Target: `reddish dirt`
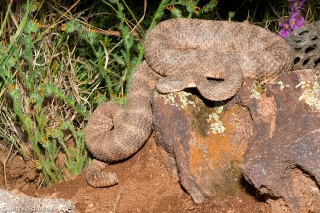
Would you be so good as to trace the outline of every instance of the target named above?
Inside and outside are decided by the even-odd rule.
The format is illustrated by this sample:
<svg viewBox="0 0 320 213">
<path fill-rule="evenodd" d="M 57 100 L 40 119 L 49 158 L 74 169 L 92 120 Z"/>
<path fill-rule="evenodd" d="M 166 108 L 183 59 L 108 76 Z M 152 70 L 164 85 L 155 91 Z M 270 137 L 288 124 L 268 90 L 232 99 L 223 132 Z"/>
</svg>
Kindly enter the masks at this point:
<svg viewBox="0 0 320 213">
<path fill-rule="evenodd" d="M 188 194 L 182 189 L 180 185 L 172 180 L 164 164 L 165 160 L 158 149 L 153 136 L 152 136 L 143 148 L 131 158 L 125 161 L 115 165 L 111 165 L 106 168 L 107 171 L 114 171 L 117 173 L 120 183 L 115 186 L 107 188 L 93 188 L 87 185 L 85 178 L 85 173 L 72 177 L 67 181 L 55 184 L 49 188 L 36 189 L 40 182 L 41 177 L 37 174 L 33 163 L 23 163 L 20 157 L 16 156 L 7 163 L 7 181 L 9 190 L 18 189 L 26 195 L 40 197 L 54 197 L 70 199 L 75 203 L 78 212 L 124 212 L 128 213 L 135 212 L 190 212 L 194 213 L 199 212 L 248 213 L 252 212 L 257 213 L 271 213 L 271 209 L 269 205 L 262 201 L 257 200 L 252 189 L 245 186 L 232 196 L 228 195 L 223 195 L 217 196 L 205 204 L 200 205 L 194 204 Z M 1 164 L 0 171 L 0 188 L 5 188 L 3 172 Z M 14 172 L 20 171 L 19 176 Z"/>
</svg>

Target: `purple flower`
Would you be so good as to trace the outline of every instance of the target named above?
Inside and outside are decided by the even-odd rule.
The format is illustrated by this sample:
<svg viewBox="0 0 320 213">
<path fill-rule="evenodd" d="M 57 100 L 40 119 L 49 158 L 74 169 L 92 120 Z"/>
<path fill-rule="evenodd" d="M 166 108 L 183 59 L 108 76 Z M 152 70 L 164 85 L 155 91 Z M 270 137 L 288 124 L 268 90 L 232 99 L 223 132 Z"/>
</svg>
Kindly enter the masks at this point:
<svg viewBox="0 0 320 213">
<path fill-rule="evenodd" d="M 281 27 L 283 27 L 286 23 L 286 21 L 282 19 L 281 19 L 278 21 L 278 25 Z"/>
<path fill-rule="evenodd" d="M 305 21 L 302 15 L 297 13 L 292 13 L 294 14 L 291 14 L 289 22 L 289 24 L 292 30 L 294 30 L 298 29 L 302 26 L 304 25 Z"/>
<path fill-rule="evenodd" d="M 299 10 L 303 10 L 304 9 L 303 5 L 304 7 L 305 0 L 300 0 L 302 1 L 298 1 L 296 8 Z"/>
<path fill-rule="evenodd" d="M 283 38 L 287 37 L 293 29 L 294 30 L 299 29 L 300 27 L 304 25 L 305 21 L 304 16 L 303 18 L 301 11 L 305 8 L 303 7 L 306 0 L 287 0 L 289 4 L 289 13 L 290 17 L 289 22 L 288 24 L 287 21 L 283 20 L 279 20 L 278 24 L 279 24 L 280 27 L 282 27 L 279 33 L 279 35 Z"/>
<path fill-rule="evenodd" d="M 283 28 L 280 30 L 279 35 L 283 38 L 287 37 L 290 33 L 292 31 L 289 24 L 285 23 L 284 22 Z"/>
<path fill-rule="evenodd" d="M 300 13 L 302 9 L 303 11 L 304 7 L 303 7 L 306 0 L 288 0 L 289 4 L 289 12 L 295 12 Z"/>
</svg>

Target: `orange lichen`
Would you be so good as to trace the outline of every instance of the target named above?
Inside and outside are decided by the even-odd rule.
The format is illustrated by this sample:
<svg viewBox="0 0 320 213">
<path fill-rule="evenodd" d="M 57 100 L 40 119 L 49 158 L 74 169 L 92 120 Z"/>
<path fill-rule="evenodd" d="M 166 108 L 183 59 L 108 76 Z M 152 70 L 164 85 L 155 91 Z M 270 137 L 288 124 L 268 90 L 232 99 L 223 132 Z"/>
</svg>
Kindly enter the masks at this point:
<svg viewBox="0 0 320 213">
<path fill-rule="evenodd" d="M 198 166 L 209 164 L 211 166 L 220 165 L 218 164 L 221 162 L 223 154 L 232 152 L 232 148 L 230 145 L 230 140 L 228 136 L 223 134 L 213 134 L 209 137 L 205 137 L 198 133 L 193 132 L 192 136 L 197 142 L 196 146 L 195 144 L 194 144 L 190 146 L 191 152 L 190 164 L 191 168 L 198 168 Z"/>
<path fill-rule="evenodd" d="M 246 109 L 242 109 L 239 105 L 234 105 L 227 110 L 221 120 L 224 124 L 225 125 L 227 130 L 225 134 L 229 135 L 233 132 L 235 132 L 237 127 L 232 125 L 231 124 L 231 120 L 229 119 L 234 119 L 234 114 L 237 114 L 243 117 L 247 116 L 250 117 L 249 113 Z M 232 161 L 235 167 L 238 167 L 241 160 L 247 148 L 248 142 L 249 141 L 245 141 L 240 143 L 235 144 L 233 143 L 229 146 L 231 146 L 231 152 L 227 153 L 226 157 L 227 156 L 229 156 L 228 160 Z M 229 139 L 229 143 L 231 142 Z M 245 138 L 242 139 L 245 140 Z"/>
<path fill-rule="evenodd" d="M 196 145 L 192 144 L 190 145 L 191 157 L 191 164 L 192 168 L 197 167 L 204 163 L 203 155 L 199 148 Z"/>
<path fill-rule="evenodd" d="M 239 113 L 239 108 L 236 104 L 235 106 L 231 107 L 221 116 L 221 120 L 226 128 L 226 132 L 219 134 L 211 134 L 207 136 L 204 136 L 196 132 L 192 132 L 192 136 L 196 142 L 190 146 L 190 167 L 193 172 L 198 173 L 199 166 L 204 165 L 209 165 L 213 169 L 222 169 L 227 166 L 229 166 L 230 162 L 233 162 L 234 166 L 237 168 L 247 147 L 247 143 L 237 144 L 236 145 L 231 143 L 231 139 L 229 135 L 235 131 L 235 127 L 231 125 L 231 121 L 228 119 L 232 119 L 234 113 Z"/>
<path fill-rule="evenodd" d="M 190 170 L 197 180 L 208 192 L 214 194 L 223 191 L 229 194 L 234 194 L 240 187 L 240 181 L 241 173 L 239 165 L 247 148 L 248 140 L 250 136 L 250 131 L 246 131 L 248 126 L 242 124 L 249 122 L 250 114 L 249 116 L 247 109 L 241 107 L 236 105 L 230 107 L 224 112 L 219 114 L 219 118 L 225 127 L 225 131 L 223 133 L 213 134 L 214 133 L 204 135 L 199 132 L 198 126 L 192 130 L 191 135 L 192 140 L 190 146 L 190 156 L 189 160 Z M 199 113 L 210 115 L 212 109 L 207 107 L 205 111 Z M 201 124 L 204 129 L 207 124 Z"/>
</svg>

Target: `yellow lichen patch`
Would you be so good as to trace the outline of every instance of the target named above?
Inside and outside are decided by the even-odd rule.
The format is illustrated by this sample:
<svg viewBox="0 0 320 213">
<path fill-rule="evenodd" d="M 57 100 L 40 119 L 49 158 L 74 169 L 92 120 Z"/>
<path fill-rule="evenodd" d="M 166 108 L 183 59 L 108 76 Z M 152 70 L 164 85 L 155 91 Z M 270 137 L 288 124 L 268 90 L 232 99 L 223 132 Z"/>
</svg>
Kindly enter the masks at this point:
<svg viewBox="0 0 320 213">
<path fill-rule="evenodd" d="M 320 111 L 320 86 L 317 80 L 319 80 L 316 78 L 312 85 L 309 80 L 307 81 L 303 81 L 303 80 L 295 87 L 301 87 L 302 93 L 300 97 L 299 96 L 299 101 L 304 100 L 306 104 L 310 106 L 313 109 Z"/>
<path fill-rule="evenodd" d="M 157 97 L 159 97 L 164 100 L 164 104 L 173 106 L 178 107 L 178 105 L 175 100 L 175 93 L 161 94 L 156 91 L 155 90 L 154 95 Z"/>
<path fill-rule="evenodd" d="M 172 106 L 182 108 L 180 109 L 185 109 L 189 107 L 195 107 L 200 105 L 204 105 L 202 100 L 198 98 L 196 98 L 190 93 L 182 90 L 182 91 L 164 94 L 161 94 L 156 91 L 154 92 L 154 96 L 159 97 L 164 100 L 164 104 Z"/>
<path fill-rule="evenodd" d="M 220 117 L 219 116 L 217 113 L 213 113 L 208 116 L 208 119 L 205 120 L 209 123 L 210 123 L 210 132 L 209 130 L 208 135 L 211 131 L 214 134 L 223 133 L 226 129 L 222 122 L 222 121 L 219 120 Z"/>
<path fill-rule="evenodd" d="M 196 107 L 196 103 L 193 99 L 192 96 L 193 95 L 189 93 L 184 91 L 179 91 L 178 93 L 180 98 L 181 106 L 181 108 L 185 109 L 187 106 L 192 105 L 194 107 Z M 197 100 L 199 99 L 196 99 L 197 103 L 198 102 Z"/>
<path fill-rule="evenodd" d="M 252 93 L 253 94 L 249 97 L 257 99 L 261 99 L 261 95 L 264 91 L 263 87 L 261 85 L 254 81 L 252 85 L 252 90 L 251 88 Z"/>
<path fill-rule="evenodd" d="M 224 133 L 224 132 L 226 128 L 223 124 L 223 122 L 221 122 L 220 117 L 223 113 L 223 106 L 220 102 L 217 106 L 213 107 L 209 107 L 204 104 L 200 99 L 196 99 L 195 102 L 197 107 L 195 112 L 194 110 L 193 112 L 194 116 L 191 125 L 195 131 L 199 132 L 202 136 L 207 136 L 211 134 L 219 134 Z M 188 108 L 186 110 L 191 112 L 193 110 Z"/>
<path fill-rule="evenodd" d="M 282 90 L 286 87 L 289 87 L 289 85 L 283 85 L 285 84 L 281 81 L 278 81 L 277 84 L 280 85 L 280 90 Z"/>
</svg>

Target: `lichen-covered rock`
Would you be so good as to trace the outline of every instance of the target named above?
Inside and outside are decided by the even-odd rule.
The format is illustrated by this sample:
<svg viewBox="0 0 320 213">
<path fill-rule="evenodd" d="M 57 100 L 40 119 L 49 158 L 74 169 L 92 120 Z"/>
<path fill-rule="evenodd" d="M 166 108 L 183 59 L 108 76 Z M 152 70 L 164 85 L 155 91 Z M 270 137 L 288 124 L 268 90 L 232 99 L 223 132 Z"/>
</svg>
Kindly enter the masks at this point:
<svg viewBox="0 0 320 213">
<path fill-rule="evenodd" d="M 229 104 L 225 106 L 223 103 L 201 100 L 199 96 L 183 91 L 163 95 L 155 93 L 153 103 L 154 121 L 157 143 L 164 149 L 168 156 L 170 168 L 174 177 L 181 182 L 182 186 L 186 189 L 196 203 L 201 203 L 208 197 L 223 193 L 233 194 L 240 186 L 240 180 L 242 176 L 239 168 L 239 164 L 246 149 L 249 139 L 252 135 L 253 131 L 252 122 L 248 109 L 235 104 Z"/>
<path fill-rule="evenodd" d="M 262 98 L 265 104 L 261 105 L 259 100 L 255 100 L 248 104 L 248 98 L 244 94 L 246 93 L 240 93 L 240 98 L 243 103 L 247 105 L 250 110 L 254 123 L 254 136 L 248 147 L 241 164 L 241 168 L 245 178 L 263 194 L 265 194 L 268 202 L 272 205 L 274 212 L 280 212 L 284 213 L 291 212 L 299 213 L 316 212 L 320 212 L 320 194 L 319 189 L 320 177 L 320 91 L 319 80 L 314 70 L 300 70 L 294 72 L 282 74 L 278 83 L 268 86 L 266 90 L 267 97 Z"/>
</svg>

